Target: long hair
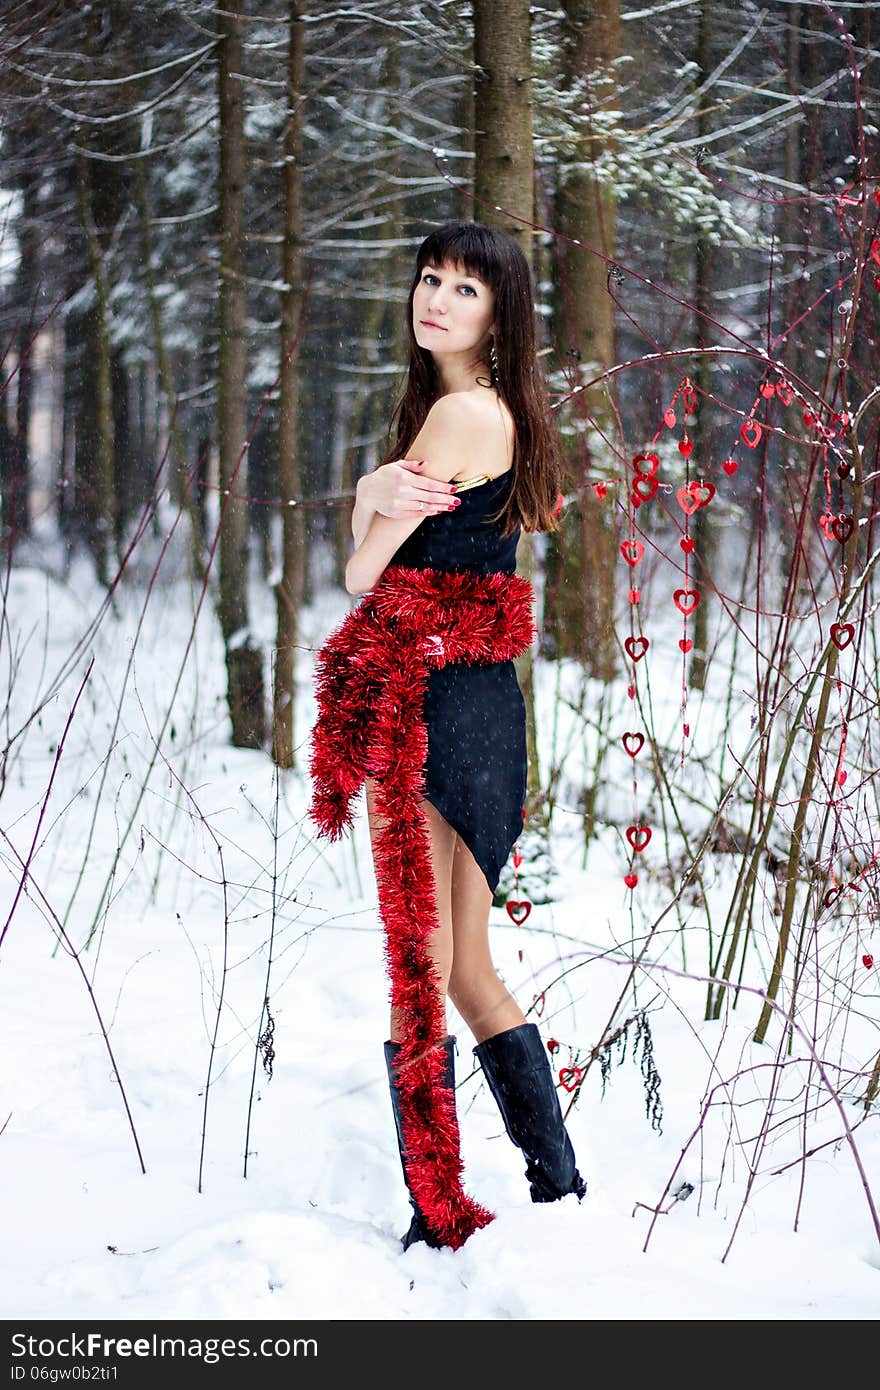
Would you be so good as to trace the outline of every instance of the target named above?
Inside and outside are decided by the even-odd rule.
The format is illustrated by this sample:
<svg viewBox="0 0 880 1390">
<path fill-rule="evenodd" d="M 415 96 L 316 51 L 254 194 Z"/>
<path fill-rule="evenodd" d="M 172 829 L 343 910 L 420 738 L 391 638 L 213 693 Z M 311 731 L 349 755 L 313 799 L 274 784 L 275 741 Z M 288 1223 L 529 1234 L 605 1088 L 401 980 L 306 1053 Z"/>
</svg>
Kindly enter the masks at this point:
<svg viewBox="0 0 880 1390">
<path fill-rule="evenodd" d="M 430 232 L 417 251 L 415 273 L 406 303 L 410 352 L 406 387 L 393 412 L 388 432 L 389 450 L 383 462 L 405 457 L 439 394 L 439 377 L 431 352 L 420 347 L 414 335 L 412 310 L 414 293 L 427 263 L 440 267 L 447 262 L 484 282 L 494 291 L 497 365 L 494 386 L 510 411 L 515 429 L 512 484 L 504 505 L 491 520 L 504 522 L 503 535 L 511 535 L 518 524 L 526 531 L 557 531 L 558 521 L 555 512 L 562 480 L 561 451 L 544 383 L 537 363 L 532 285 L 528 262 L 518 243 L 506 233 L 475 222 L 450 222 Z M 394 448 L 389 443 L 396 423 Z"/>
</svg>

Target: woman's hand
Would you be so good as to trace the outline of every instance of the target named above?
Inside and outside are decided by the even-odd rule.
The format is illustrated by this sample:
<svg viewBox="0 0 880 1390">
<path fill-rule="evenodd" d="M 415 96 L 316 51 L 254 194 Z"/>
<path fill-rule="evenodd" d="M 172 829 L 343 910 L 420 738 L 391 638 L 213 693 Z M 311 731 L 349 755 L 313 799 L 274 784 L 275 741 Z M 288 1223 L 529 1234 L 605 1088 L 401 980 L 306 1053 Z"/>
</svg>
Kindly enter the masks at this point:
<svg viewBox="0 0 880 1390">
<path fill-rule="evenodd" d="M 387 463 L 358 480 L 357 492 L 373 510 L 385 516 L 396 519 L 426 516 L 448 511 L 455 495 L 453 484 L 425 475 L 424 470 L 425 460 L 404 459 Z"/>
</svg>

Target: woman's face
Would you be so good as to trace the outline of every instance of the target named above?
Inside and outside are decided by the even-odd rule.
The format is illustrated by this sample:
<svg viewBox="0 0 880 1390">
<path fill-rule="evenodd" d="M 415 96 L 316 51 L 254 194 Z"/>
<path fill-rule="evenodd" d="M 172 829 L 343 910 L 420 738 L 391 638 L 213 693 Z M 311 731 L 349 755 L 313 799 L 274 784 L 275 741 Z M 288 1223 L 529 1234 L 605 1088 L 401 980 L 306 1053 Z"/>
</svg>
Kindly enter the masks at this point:
<svg viewBox="0 0 880 1390">
<path fill-rule="evenodd" d="M 479 357 L 485 348 L 490 332 L 494 332 L 494 318 L 495 295 L 492 289 L 477 277 L 468 275 L 449 261 L 440 266 L 425 264 L 413 297 L 413 329 L 418 346 L 435 354 L 467 353 Z"/>
</svg>

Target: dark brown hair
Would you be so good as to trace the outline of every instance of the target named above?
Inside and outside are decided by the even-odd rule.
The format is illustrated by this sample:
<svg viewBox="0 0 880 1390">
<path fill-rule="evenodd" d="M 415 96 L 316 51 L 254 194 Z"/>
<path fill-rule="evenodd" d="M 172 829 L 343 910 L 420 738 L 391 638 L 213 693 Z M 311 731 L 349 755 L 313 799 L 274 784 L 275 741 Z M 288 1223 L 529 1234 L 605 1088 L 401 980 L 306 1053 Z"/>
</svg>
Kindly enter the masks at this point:
<svg viewBox="0 0 880 1390">
<path fill-rule="evenodd" d="M 405 457 L 438 395 L 439 377 L 430 351 L 419 346 L 413 332 L 412 311 L 414 293 L 427 263 L 440 268 L 445 262 L 482 281 L 495 292 L 497 375 L 494 385 L 511 413 L 515 428 L 512 484 L 505 503 L 493 519 L 504 522 L 503 534 L 510 535 L 518 524 L 526 531 L 556 531 L 559 523 L 554 513 L 562 481 L 560 447 L 544 383 L 537 363 L 532 285 L 528 262 L 518 243 L 504 232 L 473 222 L 452 222 L 433 230 L 418 248 L 415 273 L 406 304 L 410 352 L 407 384 L 393 412 L 389 429 L 389 442 L 396 422 L 395 444 L 383 462 Z"/>
</svg>

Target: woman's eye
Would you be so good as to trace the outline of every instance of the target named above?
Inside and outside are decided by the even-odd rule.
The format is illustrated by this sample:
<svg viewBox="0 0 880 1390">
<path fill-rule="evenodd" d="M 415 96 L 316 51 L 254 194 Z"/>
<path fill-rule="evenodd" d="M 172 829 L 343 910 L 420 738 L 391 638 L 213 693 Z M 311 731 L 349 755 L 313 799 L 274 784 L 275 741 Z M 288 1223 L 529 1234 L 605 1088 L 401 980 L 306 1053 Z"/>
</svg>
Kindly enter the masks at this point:
<svg viewBox="0 0 880 1390">
<path fill-rule="evenodd" d="M 460 287 L 463 290 L 469 295 L 476 297 L 477 292 L 474 288 L 470 286 L 465 285 Z"/>
<path fill-rule="evenodd" d="M 439 283 L 438 277 L 430 273 L 423 274 L 423 281 L 427 283 L 427 282 L 434 281 Z"/>
</svg>

